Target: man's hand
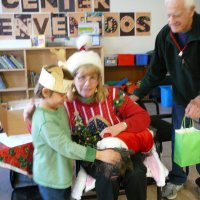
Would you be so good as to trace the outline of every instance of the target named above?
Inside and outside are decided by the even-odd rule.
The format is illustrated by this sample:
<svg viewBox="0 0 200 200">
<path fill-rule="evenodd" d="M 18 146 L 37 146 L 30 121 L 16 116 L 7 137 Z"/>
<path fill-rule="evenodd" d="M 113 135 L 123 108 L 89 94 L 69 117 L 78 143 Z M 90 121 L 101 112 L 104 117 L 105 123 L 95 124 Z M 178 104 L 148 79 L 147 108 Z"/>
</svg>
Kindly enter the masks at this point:
<svg viewBox="0 0 200 200">
<path fill-rule="evenodd" d="M 190 118 L 194 119 L 196 118 L 200 118 L 200 96 L 195 97 L 197 98 L 192 99 L 188 105 L 187 106 L 185 110 L 185 115 Z"/>
</svg>

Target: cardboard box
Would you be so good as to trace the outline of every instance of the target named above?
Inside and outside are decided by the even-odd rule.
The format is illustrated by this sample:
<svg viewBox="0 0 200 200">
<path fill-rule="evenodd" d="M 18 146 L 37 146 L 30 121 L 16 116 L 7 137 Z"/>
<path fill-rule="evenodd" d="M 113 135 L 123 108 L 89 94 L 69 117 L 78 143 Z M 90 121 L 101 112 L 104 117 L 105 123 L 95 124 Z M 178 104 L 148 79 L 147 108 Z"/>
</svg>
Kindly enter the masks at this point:
<svg viewBox="0 0 200 200">
<path fill-rule="evenodd" d="M 23 100 L 10 101 L 6 103 L 0 104 L 0 121 L 4 130 L 8 135 L 12 135 L 28 133 L 29 132 L 23 119 L 23 111 L 25 107 L 29 104 L 31 100 L 29 99 L 21 99 Z M 35 104 L 36 106 L 40 103 L 41 99 L 35 99 Z"/>
<path fill-rule="evenodd" d="M 15 110 L 9 110 L 5 107 L 2 107 L 0 104 L 0 119 L 1 125 L 3 128 L 4 132 L 6 132 L 8 136 L 9 135 L 14 135 L 28 133 L 28 131 L 26 125 L 26 124 L 23 119 L 23 109 Z"/>
</svg>

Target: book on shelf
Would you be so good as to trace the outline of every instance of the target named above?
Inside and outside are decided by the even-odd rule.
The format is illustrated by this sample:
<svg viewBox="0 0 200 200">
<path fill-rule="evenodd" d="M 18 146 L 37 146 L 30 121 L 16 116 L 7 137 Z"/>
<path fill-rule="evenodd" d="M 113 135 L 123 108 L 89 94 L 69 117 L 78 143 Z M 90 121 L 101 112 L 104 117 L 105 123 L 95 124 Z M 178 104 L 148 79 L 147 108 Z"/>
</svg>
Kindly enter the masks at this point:
<svg viewBox="0 0 200 200">
<path fill-rule="evenodd" d="M 1 62 L 0 60 L 0 69 L 4 69 L 4 67 Z"/>
<path fill-rule="evenodd" d="M 10 69 L 9 65 L 8 65 L 3 57 L 4 56 L 0 56 L 0 62 L 2 65 L 4 69 Z"/>
<path fill-rule="evenodd" d="M 3 57 L 9 66 L 10 69 L 16 69 L 17 67 L 10 59 L 8 55 L 4 55 Z"/>
<path fill-rule="evenodd" d="M 5 89 L 7 86 L 6 80 L 5 79 L 3 75 L 4 74 L 0 74 L 0 89 Z"/>
<path fill-rule="evenodd" d="M 15 64 L 18 69 L 23 69 L 24 67 L 23 63 L 20 61 L 18 60 L 20 59 L 18 59 L 12 55 L 9 56 L 9 57 L 11 61 Z"/>
<path fill-rule="evenodd" d="M 0 58 L 0 69 L 23 69 L 24 67 L 21 61 L 18 60 L 20 59 L 16 59 L 13 55 L 1 55 Z"/>
<path fill-rule="evenodd" d="M 29 87 L 34 88 L 36 85 L 38 81 L 39 77 L 39 73 L 37 73 L 33 71 L 28 71 L 28 83 Z"/>
</svg>

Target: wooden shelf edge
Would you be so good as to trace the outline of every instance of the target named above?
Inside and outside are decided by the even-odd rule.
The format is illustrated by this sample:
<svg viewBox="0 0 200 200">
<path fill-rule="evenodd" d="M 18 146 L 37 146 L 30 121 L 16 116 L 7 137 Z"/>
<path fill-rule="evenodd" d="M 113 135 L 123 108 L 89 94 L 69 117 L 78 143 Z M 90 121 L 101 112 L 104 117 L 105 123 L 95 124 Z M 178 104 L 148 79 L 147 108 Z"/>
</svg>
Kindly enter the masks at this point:
<svg viewBox="0 0 200 200">
<path fill-rule="evenodd" d="M 37 47 L 23 48 L 10 48 L 0 49 L 0 51 L 19 51 L 34 50 L 41 50 L 56 49 L 63 49 L 61 48 L 68 50 L 68 49 L 71 50 L 71 49 L 74 50 L 74 49 L 78 51 L 76 46 L 49 46 L 45 47 L 41 47 L 35 48 Z M 102 48 L 102 46 L 91 46 L 90 50 L 91 49 Z"/>
<path fill-rule="evenodd" d="M 25 70 L 25 68 L 21 69 L 0 69 L 0 72 L 24 72 Z"/>
<path fill-rule="evenodd" d="M 104 68 L 109 69 L 107 68 L 117 69 L 130 68 L 136 68 L 145 67 L 145 68 L 149 66 L 146 65 L 135 65 L 131 66 L 104 66 Z"/>
<path fill-rule="evenodd" d="M 0 92 L 13 92 L 24 91 L 25 92 L 26 91 L 26 87 L 14 87 L 16 88 L 12 88 L 0 89 Z"/>
</svg>

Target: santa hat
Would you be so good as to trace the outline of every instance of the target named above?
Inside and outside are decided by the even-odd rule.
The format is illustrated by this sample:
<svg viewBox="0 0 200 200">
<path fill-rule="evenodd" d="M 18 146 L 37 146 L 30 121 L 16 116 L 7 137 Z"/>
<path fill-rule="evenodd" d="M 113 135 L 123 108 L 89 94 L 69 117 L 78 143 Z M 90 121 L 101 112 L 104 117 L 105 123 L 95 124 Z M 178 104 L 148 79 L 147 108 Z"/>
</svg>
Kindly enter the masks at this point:
<svg viewBox="0 0 200 200">
<path fill-rule="evenodd" d="M 89 49 L 92 45 L 92 37 L 89 35 L 83 34 L 85 35 L 81 35 L 80 38 L 79 36 L 76 42 L 77 49 L 81 51 L 83 50 L 85 51 Z"/>
<path fill-rule="evenodd" d="M 91 36 L 87 35 L 81 35 L 77 40 L 77 47 L 80 51 L 75 53 L 70 56 L 66 62 L 66 63 L 63 64 L 63 68 L 64 68 L 71 72 L 71 74 L 74 74 L 80 66 L 87 65 L 92 65 L 96 66 L 102 73 L 103 67 L 103 65 L 100 56 L 96 52 L 89 50 L 91 51 L 86 51 L 92 44 L 91 40 L 92 40 Z M 59 66 L 61 64 L 60 62 Z"/>
<path fill-rule="evenodd" d="M 143 131 L 135 133 L 125 132 L 125 131 L 120 133 L 113 137 L 109 137 L 112 136 L 108 133 L 105 133 L 104 135 L 104 139 L 100 141 L 97 143 L 97 147 L 101 149 L 106 148 L 112 148 L 116 147 L 130 149 L 128 150 L 132 150 L 136 153 L 140 152 L 147 153 L 152 149 L 153 145 L 153 137 L 151 132 L 148 128 Z"/>
<path fill-rule="evenodd" d="M 46 88 L 53 91 L 65 94 L 68 91 L 72 84 L 72 80 L 65 80 L 64 77 L 63 71 L 61 67 L 56 66 L 47 70 L 46 67 L 43 67 L 41 71 L 39 79 L 39 83 Z"/>
</svg>

